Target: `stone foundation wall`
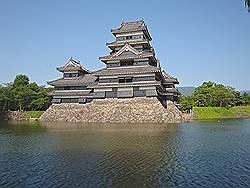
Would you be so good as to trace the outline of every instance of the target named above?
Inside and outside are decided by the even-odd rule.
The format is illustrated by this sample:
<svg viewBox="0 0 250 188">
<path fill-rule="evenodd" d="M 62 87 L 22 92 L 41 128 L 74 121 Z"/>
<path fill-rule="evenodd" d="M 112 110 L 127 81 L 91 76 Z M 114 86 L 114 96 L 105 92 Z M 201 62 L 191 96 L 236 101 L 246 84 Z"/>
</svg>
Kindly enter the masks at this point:
<svg viewBox="0 0 250 188">
<path fill-rule="evenodd" d="M 83 104 L 55 104 L 51 105 L 49 109 L 40 117 L 40 120 L 47 121 L 60 121 L 83 122 L 99 122 L 122 123 L 126 122 L 131 123 L 147 123 L 151 122 L 158 123 L 173 123 L 185 121 L 187 119 L 171 101 L 168 101 L 167 108 L 164 108 L 158 99 L 154 97 L 151 98 L 141 97 L 140 98 L 120 99 L 94 99 L 91 103 Z"/>
<path fill-rule="evenodd" d="M 27 117 L 26 119 L 22 112 L 18 111 L 7 111 L 5 112 L 0 112 L 0 120 L 11 120 L 16 121 L 23 120 L 27 120 Z"/>
</svg>

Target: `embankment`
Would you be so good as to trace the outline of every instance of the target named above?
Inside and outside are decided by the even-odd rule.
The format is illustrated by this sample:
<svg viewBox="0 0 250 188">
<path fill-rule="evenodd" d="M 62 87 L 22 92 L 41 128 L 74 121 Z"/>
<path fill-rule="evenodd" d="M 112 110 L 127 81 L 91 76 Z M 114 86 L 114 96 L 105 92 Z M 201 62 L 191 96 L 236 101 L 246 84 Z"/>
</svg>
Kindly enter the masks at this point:
<svg viewBox="0 0 250 188">
<path fill-rule="evenodd" d="M 45 112 L 43 111 L 6 111 L 4 112 L 0 112 L 0 120 L 10 120 L 17 121 L 24 120 L 37 119 Z"/>
<path fill-rule="evenodd" d="M 216 119 L 235 118 L 250 118 L 250 106 L 238 106 L 229 108 L 221 107 L 194 107 L 193 112 L 193 119 L 203 120 L 208 119 Z"/>
<path fill-rule="evenodd" d="M 51 105 L 49 109 L 40 117 L 40 120 L 45 121 L 59 121 L 82 122 L 95 122 L 118 123 L 174 123 L 186 121 L 188 118 L 182 114 L 176 106 L 169 100 L 167 109 L 162 106 L 158 99 L 153 97 L 149 98 L 144 97 L 142 98 L 118 99 L 94 99 L 91 103 L 83 104 L 55 104 Z"/>
</svg>

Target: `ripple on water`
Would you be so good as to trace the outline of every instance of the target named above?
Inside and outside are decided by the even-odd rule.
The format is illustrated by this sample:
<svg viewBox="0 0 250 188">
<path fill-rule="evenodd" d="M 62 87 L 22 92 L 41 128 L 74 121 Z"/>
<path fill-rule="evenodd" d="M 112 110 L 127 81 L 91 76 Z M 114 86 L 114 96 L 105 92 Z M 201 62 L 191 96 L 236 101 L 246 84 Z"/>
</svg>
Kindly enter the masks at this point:
<svg viewBox="0 0 250 188">
<path fill-rule="evenodd" d="M 236 126 L 232 126 L 234 122 L 222 122 L 219 127 L 217 123 L 210 122 L 165 126 L 160 125 L 154 126 L 136 126 L 103 128 L 98 126 L 94 129 L 90 127 L 72 130 L 48 131 L 44 130 L 15 128 L 9 127 L 0 128 L 0 187 L 122 187 L 218 187 L 250 187 L 250 121 L 239 121 Z"/>
</svg>

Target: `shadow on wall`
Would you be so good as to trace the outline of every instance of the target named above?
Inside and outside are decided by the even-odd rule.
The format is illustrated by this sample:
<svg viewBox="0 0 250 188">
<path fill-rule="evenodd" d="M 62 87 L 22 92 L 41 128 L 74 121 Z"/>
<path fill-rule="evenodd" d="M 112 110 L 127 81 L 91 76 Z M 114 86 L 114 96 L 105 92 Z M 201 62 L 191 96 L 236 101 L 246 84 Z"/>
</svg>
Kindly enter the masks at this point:
<svg viewBox="0 0 250 188">
<path fill-rule="evenodd" d="M 0 121 L 7 120 L 8 119 L 7 116 L 6 112 L 0 112 Z"/>
<path fill-rule="evenodd" d="M 25 118 L 22 112 L 18 111 L 3 111 L 1 112 L 0 113 L 0 119 L 1 121 L 14 120 L 24 120 Z"/>
</svg>

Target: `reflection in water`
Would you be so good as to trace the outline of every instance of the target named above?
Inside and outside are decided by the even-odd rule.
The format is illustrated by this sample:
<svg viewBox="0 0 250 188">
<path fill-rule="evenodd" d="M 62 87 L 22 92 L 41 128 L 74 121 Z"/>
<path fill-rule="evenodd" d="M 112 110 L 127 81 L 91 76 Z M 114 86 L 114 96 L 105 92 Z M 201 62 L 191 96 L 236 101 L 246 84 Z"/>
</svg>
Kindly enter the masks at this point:
<svg viewBox="0 0 250 188">
<path fill-rule="evenodd" d="M 106 124 L 89 124 L 85 125 L 68 123 L 47 123 L 42 125 L 38 123 L 31 125 L 23 124 L 19 125 L 15 124 L 0 123 L 0 187 L 49 187 L 53 186 L 60 187 L 134 187 L 208 187 L 228 186 L 233 187 L 246 187 L 250 185 L 250 150 L 250 120 L 233 120 L 219 123 L 211 122 L 198 122 L 180 125 L 144 124 L 128 125 Z M 51 129 L 41 128 L 45 126 Z"/>
</svg>

